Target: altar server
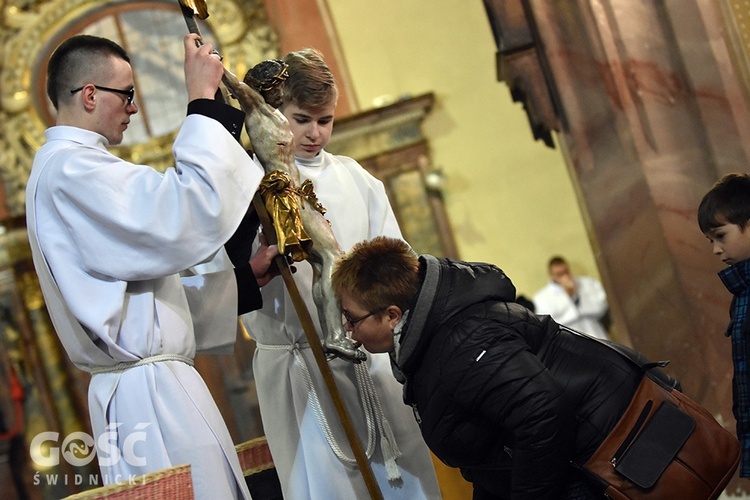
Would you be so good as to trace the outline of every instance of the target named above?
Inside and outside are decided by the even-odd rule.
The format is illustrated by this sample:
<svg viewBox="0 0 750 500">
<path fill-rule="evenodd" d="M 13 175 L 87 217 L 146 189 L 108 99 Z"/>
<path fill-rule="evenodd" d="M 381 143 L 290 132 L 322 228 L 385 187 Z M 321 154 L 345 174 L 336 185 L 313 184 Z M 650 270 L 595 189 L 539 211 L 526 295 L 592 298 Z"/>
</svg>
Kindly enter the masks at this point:
<svg viewBox="0 0 750 500">
<path fill-rule="evenodd" d="M 261 306 L 259 287 L 270 278 L 268 270 L 277 248 L 265 246 L 251 264 L 245 256 L 227 254 L 223 247 L 242 222 L 263 173 L 237 141 L 243 123 L 244 113 L 213 99 L 224 70 L 218 55 L 195 34 L 184 37 L 186 86 L 189 101 L 187 115 L 172 148 L 176 164 L 162 173 L 150 167 L 125 161 L 106 150 L 120 142 L 133 114 L 137 113 L 133 74 L 128 55 L 119 45 L 105 38 L 79 34 L 62 42 L 48 61 L 47 92 L 57 111 L 56 125 L 46 130 L 46 143 L 36 154 L 26 192 L 27 225 L 34 263 L 50 315 L 62 344 L 75 366 L 92 374 L 89 389 L 89 411 L 104 484 L 182 464 L 190 464 L 196 498 L 250 498 L 228 430 L 208 389 L 192 362 L 197 351 L 231 350 L 236 336 L 237 314 Z"/>
</svg>

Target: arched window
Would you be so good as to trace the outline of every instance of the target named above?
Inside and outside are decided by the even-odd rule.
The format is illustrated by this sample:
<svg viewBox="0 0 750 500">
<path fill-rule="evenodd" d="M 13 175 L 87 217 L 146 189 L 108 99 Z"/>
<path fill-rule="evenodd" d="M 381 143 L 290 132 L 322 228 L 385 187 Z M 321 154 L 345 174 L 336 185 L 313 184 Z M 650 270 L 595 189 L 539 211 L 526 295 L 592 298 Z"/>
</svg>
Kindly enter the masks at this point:
<svg viewBox="0 0 750 500">
<path fill-rule="evenodd" d="M 0 17 L 0 37 L 4 54 L 0 66 L 0 173 L 8 214 L 3 213 L 1 218 L 20 218 L 24 215 L 25 187 L 34 154 L 44 141 L 44 130 L 55 123 L 55 112 L 46 95 L 46 66 L 50 55 L 63 40 L 79 32 L 110 38 L 125 48 L 130 56 L 133 69 L 139 113 L 134 116 L 121 144 L 112 151 L 125 159 L 162 169 L 172 164 L 171 145 L 185 115 L 187 100 L 184 82 L 183 62 L 184 58 L 183 39 L 188 30 L 177 0 L 5 0 Z M 278 57 L 278 41 L 267 19 L 263 0 L 208 0 L 209 18 L 198 22 L 203 36 L 221 50 L 225 67 L 242 77 L 248 68 L 263 60 Z"/>
</svg>

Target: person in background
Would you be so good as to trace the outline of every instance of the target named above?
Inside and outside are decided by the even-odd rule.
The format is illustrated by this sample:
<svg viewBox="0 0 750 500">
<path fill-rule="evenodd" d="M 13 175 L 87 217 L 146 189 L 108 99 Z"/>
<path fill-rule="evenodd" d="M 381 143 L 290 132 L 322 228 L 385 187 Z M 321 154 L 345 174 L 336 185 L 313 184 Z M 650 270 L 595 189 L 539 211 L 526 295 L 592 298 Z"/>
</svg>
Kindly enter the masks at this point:
<svg viewBox="0 0 750 500">
<path fill-rule="evenodd" d="M 367 498 L 369 494 L 312 352 L 292 301 L 282 282 L 276 280 L 262 289 L 264 308 L 244 316 L 243 320 L 256 345 L 253 368 L 263 426 L 286 499 L 322 499 Z M 319 52 L 311 48 L 288 53 L 282 60 L 288 65 L 288 76 L 282 88 L 280 110 L 287 118 L 294 136 L 296 161 L 302 181 L 312 180 L 318 200 L 327 210 L 325 215 L 340 246 L 345 250 L 360 241 L 379 235 L 403 238 L 382 183 L 351 158 L 331 154 L 324 150 L 332 134 L 338 91 L 334 77 Z M 366 362 L 356 364 L 337 358 L 329 362 L 334 379 L 349 412 L 378 484 L 385 498 L 411 500 L 441 497 L 431 457 L 408 407 L 401 402 L 401 388 L 391 375 L 388 355 L 368 353 Z M 313 272 L 309 262 L 296 263 L 295 280 L 320 335 L 321 329 L 312 295 Z"/>
<path fill-rule="evenodd" d="M 558 323 L 601 339 L 609 339 L 607 329 L 603 322 L 607 317 L 609 309 L 605 290 L 600 282 L 594 278 L 582 276 L 574 276 L 570 270 L 568 263 L 563 257 L 555 256 L 550 259 L 548 265 L 549 282 L 533 296 L 534 310 L 537 315 L 550 315 Z"/>
<path fill-rule="evenodd" d="M 750 477 L 750 372 L 748 368 L 748 342 L 750 332 L 750 175 L 743 173 L 732 173 L 724 176 L 704 195 L 698 210 L 698 222 L 700 229 L 712 245 L 713 252 L 727 267 L 719 273 L 719 278 L 733 296 L 729 312 L 730 321 L 726 331 L 726 336 L 731 338 L 733 366 L 733 413 L 736 420 L 736 432 L 741 444 L 741 456 L 739 470 L 740 477 Z"/>
<path fill-rule="evenodd" d="M 404 402 L 412 406 L 423 435 L 434 454 L 449 466 L 458 467 L 465 478 L 474 484 L 473 499 L 553 500 L 598 498 L 571 462 L 583 465 L 614 427 L 629 404 L 643 374 L 632 362 L 604 343 L 560 326 L 548 316 L 538 316 L 515 302 L 515 287 L 503 271 L 491 264 L 465 262 L 426 255 L 418 256 L 401 239 L 379 237 L 355 245 L 336 265 L 332 283 L 345 316 L 352 339 L 361 343 L 371 352 L 389 353 L 394 376 L 404 385 Z"/>
<path fill-rule="evenodd" d="M 229 431 L 204 381 L 192 365 L 196 351 L 231 351 L 237 333 L 237 315 L 261 306 L 260 286 L 268 282 L 277 248 L 263 246 L 250 263 L 248 255 L 229 255 L 223 245 L 231 239 L 255 238 L 255 227 L 240 228 L 253 196 L 263 174 L 238 141 L 245 113 L 213 99 L 224 71 L 218 55 L 195 34 L 184 37 L 186 87 L 189 101 L 186 117 L 172 148 L 177 166 L 162 173 L 149 166 L 129 163 L 106 150 L 120 143 L 132 117 L 138 110 L 129 56 L 115 41 L 88 35 L 78 35 L 61 42 L 48 62 L 47 93 L 57 112 L 56 125 L 46 130 L 46 142 L 35 155 L 26 193 L 27 225 L 34 263 L 51 320 L 68 355 L 76 366 L 91 374 L 88 405 L 95 442 L 112 445 L 97 452 L 103 482 L 107 484 L 182 464 L 190 464 L 196 499 L 250 498 Z"/>
</svg>

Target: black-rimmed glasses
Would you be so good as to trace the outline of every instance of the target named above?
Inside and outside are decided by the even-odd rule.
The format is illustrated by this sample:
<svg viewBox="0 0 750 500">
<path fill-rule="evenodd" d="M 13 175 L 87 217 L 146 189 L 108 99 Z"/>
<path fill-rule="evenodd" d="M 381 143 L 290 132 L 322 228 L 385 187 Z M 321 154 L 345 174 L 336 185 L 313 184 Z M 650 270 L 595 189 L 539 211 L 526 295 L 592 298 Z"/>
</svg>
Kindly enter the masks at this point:
<svg viewBox="0 0 750 500">
<path fill-rule="evenodd" d="M 350 314 L 346 311 L 343 311 L 342 314 L 347 323 L 353 327 L 358 323 L 378 313 L 382 312 L 386 308 L 380 308 L 365 315 L 358 318 L 352 318 Z"/>
<path fill-rule="evenodd" d="M 127 100 L 127 105 L 131 105 L 134 101 L 135 89 L 131 88 L 127 90 L 111 88 L 102 86 L 94 85 L 96 89 L 103 91 L 115 93 L 126 96 Z M 86 85 L 76 89 L 70 90 L 70 93 L 73 94 L 82 90 Z"/>
</svg>

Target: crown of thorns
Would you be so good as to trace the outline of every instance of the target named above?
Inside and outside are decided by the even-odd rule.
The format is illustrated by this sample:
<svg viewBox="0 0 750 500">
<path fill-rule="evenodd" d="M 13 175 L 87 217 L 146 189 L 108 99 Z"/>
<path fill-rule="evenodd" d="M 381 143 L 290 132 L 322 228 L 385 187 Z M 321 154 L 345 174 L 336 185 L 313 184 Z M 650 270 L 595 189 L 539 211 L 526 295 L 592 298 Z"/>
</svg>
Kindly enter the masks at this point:
<svg viewBox="0 0 750 500">
<path fill-rule="evenodd" d="M 263 93 L 272 91 L 280 88 L 288 77 L 288 65 L 284 62 L 278 59 L 268 59 L 257 64 L 246 73 L 244 80 L 245 83 L 257 91 Z"/>
</svg>

